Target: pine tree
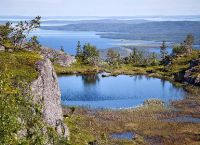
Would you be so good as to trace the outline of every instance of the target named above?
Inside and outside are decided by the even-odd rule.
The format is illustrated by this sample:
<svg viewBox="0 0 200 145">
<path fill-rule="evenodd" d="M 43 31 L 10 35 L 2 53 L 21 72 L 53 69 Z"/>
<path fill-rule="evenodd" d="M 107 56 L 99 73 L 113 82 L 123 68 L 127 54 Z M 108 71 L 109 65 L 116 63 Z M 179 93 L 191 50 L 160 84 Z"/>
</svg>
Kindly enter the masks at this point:
<svg viewBox="0 0 200 145">
<path fill-rule="evenodd" d="M 77 43 L 76 53 L 76 57 L 80 57 L 81 53 L 82 55 L 82 50 L 81 45 L 79 40 Z"/>
<path fill-rule="evenodd" d="M 165 60 L 168 54 L 167 50 L 167 46 L 165 41 L 163 41 L 161 46 L 160 47 L 161 57 L 163 62 Z"/>
<path fill-rule="evenodd" d="M 85 64 L 96 65 L 98 63 L 99 59 L 99 52 L 96 47 L 88 43 L 84 45 L 83 48 L 82 54 L 83 56 L 83 61 Z"/>
</svg>

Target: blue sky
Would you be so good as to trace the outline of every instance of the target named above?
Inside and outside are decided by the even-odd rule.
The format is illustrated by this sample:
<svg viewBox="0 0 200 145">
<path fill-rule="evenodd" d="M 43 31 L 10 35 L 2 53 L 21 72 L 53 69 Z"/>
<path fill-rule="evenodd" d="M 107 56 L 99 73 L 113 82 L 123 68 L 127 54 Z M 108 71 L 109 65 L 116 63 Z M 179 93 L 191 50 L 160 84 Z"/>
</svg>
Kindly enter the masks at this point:
<svg viewBox="0 0 200 145">
<path fill-rule="evenodd" d="M 33 16 L 37 15 L 46 16 L 137 16 L 160 15 L 200 15 L 200 0 L 0 0 L 0 15 L 14 15 Z"/>
</svg>

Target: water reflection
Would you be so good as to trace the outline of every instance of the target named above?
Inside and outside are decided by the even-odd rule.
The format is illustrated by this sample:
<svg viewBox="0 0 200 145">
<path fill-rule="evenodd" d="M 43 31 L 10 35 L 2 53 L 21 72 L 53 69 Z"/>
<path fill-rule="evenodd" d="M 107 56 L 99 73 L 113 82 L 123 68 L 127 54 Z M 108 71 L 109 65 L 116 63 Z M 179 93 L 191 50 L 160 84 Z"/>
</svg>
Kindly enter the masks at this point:
<svg viewBox="0 0 200 145">
<path fill-rule="evenodd" d="M 161 83 L 163 88 L 165 87 L 165 83 L 166 81 L 161 79 Z"/>
<path fill-rule="evenodd" d="M 98 75 L 96 74 L 92 74 L 88 75 L 82 75 L 82 78 L 84 85 L 94 85 L 98 82 L 99 82 L 100 79 Z"/>
</svg>

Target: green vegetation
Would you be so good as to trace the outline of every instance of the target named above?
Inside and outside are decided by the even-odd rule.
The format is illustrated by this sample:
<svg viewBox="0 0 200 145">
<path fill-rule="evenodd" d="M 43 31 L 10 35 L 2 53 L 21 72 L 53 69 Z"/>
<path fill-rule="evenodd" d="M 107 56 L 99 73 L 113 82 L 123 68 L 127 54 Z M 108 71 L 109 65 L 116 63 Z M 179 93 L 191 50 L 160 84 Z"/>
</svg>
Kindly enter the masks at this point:
<svg viewBox="0 0 200 145">
<path fill-rule="evenodd" d="M 117 66 L 120 61 L 120 54 L 115 51 L 111 49 L 109 49 L 107 53 L 107 60 L 105 61 L 107 61 L 109 65 L 114 65 L 115 66 L 116 64 Z"/>
<path fill-rule="evenodd" d="M 72 64 L 70 67 L 64 67 L 56 64 L 55 66 L 54 64 L 54 67 L 58 75 L 65 74 L 74 74 L 79 73 L 83 74 L 92 73 L 96 73 L 100 71 L 98 66 L 94 66 L 82 64 L 77 62 L 77 63 Z"/>
<path fill-rule="evenodd" d="M 190 54 L 185 54 L 187 53 L 180 55 L 182 56 L 174 56 L 172 60 L 171 61 L 171 65 L 169 65 L 165 66 L 164 70 L 167 74 L 171 75 L 175 73 L 181 72 L 186 70 L 189 69 L 189 64 L 191 60 L 198 59 L 200 56 L 200 51 L 194 51 Z"/>
<path fill-rule="evenodd" d="M 36 79 L 38 74 L 36 70 L 34 69 L 36 61 L 37 61 L 43 58 L 39 55 L 39 54 L 35 52 L 20 51 L 16 51 L 11 53 L 9 52 L 1 52 L 0 55 L 0 61 L 1 65 L 0 66 L 1 74 L 4 74 L 10 76 L 12 80 L 18 80 L 23 82 L 24 81 L 28 83 L 29 83 L 35 79 Z"/>
<path fill-rule="evenodd" d="M 193 47 L 194 40 L 194 36 L 192 34 L 188 34 L 186 38 L 183 43 L 182 43 L 179 45 L 175 45 L 173 48 L 173 53 L 176 54 L 191 53 L 193 50 L 192 46 Z"/>
<path fill-rule="evenodd" d="M 82 53 L 82 50 L 81 45 L 79 40 L 77 43 L 76 54 L 77 59 L 78 58 L 81 57 Z"/>
<path fill-rule="evenodd" d="M 40 27 L 40 22 L 41 16 L 40 18 L 39 16 L 34 19 L 28 22 L 29 21 L 20 21 L 17 25 L 13 26 L 12 24 L 8 22 L 4 25 L 0 25 L 0 45 L 5 47 L 5 50 L 8 51 L 9 49 L 14 50 L 25 48 L 31 49 L 39 49 L 40 46 L 36 36 L 31 37 L 25 44 L 25 42 L 28 37 L 29 33 L 33 30 L 39 27 Z"/>
<path fill-rule="evenodd" d="M 12 26 L 9 22 L 5 25 L 0 26 L 0 43 L 6 50 L 0 52 L 0 108 L 0 145 L 40 145 L 52 143 L 57 144 L 67 144 L 66 140 L 59 137 L 56 130 L 45 123 L 42 114 L 43 103 L 32 101 L 34 100 L 30 90 L 30 83 L 38 78 L 38 72 L 36 69 L 36 63 L 44 58 L 35 50 L 39 50 L 40 46 L 35 36 L 31 37 L 29 41 L 25 42 L 24 41 L 27 37 L 30 31 L 38 27 L 39 23 L 40 17 L 35 17 L 37 18 L 29 22 L 20 22 L 17 26 Z M 33 51 L 26 51 L 31 50 Z"/>
<path fill-rule="evenodd" d="M 0 64 L 1 62 L 0 70 L 1 84 L 0 82 L 1 106 L 0 104 L 1 110 L 1 119 L 0 124 L 1 122 L 0 129 L 1 134 L 0 143 L 3 144 L 19 144 L 25 141 L 18 136 L 18 132 L 23 129 L 27 127 L 30 122 L 33 126 L 33 121 L 42 121 L 38 118 L 36 119 L 37 114 L 32 116 L 32 113 L 30 109 L 31 105 L 29 100 L 31 100 L 31 96 L 24 97 L 23 92 L 22 94 L 22 89 L 26 89 L 26 85 L 32 81 L 37 77 L 37 73 L 33 66 L 34 66 L 36 61 L 42 58 L 35 53 L 19 52 L 10 53 L 8 52 L 0 52 Z M 26 141 L 31 143 L 30 141 L 26 140 Z M 18 119 L 22 119 L 21 121 Z"/>
<path fill-rule="evenodd" d="M 134 66 L 153 66 L 158 64 L 159 62 L 155 53 L 147 53 L 143 51 L 139 50 L 138 50 L 134 48 L 132 53 L 129 57 L 123 58 L 125 59 L 121 60 L 125 62 L 125 64 L 132 64 Z"/>
<path fill-rule="evenodd" d="M 163 41 L 161 46 L 160 47 L 160 51 L 161 55 L 162 63 L 165 63 L 166 58 L 168 57 L 167 46 L 165 41 Z"/>
<path fill-rule="evenodd" d="M 76 57 L 81 63 L 91 65 L 96 65 L 98 63 L 99 59 L 99 52 L 96 47 L 91 45 L 91 44 L 88 43 L 83 46 L 83 47 L 82 49 L 80 43 L 78 40 L 77 48 L 77 52 Z"/>
</svg>

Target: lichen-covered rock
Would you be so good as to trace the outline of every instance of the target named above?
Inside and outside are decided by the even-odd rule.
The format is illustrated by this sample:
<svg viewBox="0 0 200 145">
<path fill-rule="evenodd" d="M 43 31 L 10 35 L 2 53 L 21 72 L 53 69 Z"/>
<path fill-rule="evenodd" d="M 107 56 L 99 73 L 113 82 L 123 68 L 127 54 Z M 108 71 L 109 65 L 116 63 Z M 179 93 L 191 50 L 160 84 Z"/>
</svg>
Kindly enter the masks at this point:
<svg viewBox="0 0 200 145">
<path fill-rule="evenodd" d="M 44 119 L 47 124 L 55 128 L 60 136 L 67 137 L 69 136 L 69 132 L 67 127 L 63 124 L 63 116 L 61 104 L 61 93 L 58 85 L 57 76 L 51 63 L 49 59 L 45 58 L 44 60 L 40 61 L 38 61 L 36 65 L 37 67 L 37 71 L 39 72 L 39 76 L 31 85 L 31 90 L 33 94 L 34 98 L 34 102 L 42 104 L 42 114 Z"/>
</svg>

